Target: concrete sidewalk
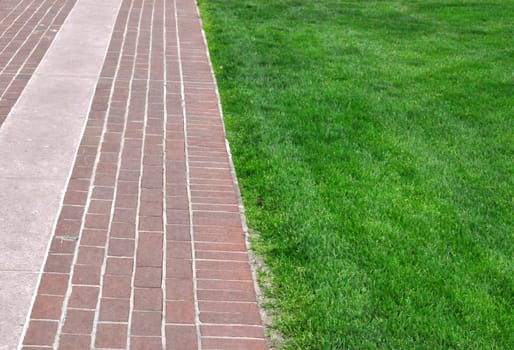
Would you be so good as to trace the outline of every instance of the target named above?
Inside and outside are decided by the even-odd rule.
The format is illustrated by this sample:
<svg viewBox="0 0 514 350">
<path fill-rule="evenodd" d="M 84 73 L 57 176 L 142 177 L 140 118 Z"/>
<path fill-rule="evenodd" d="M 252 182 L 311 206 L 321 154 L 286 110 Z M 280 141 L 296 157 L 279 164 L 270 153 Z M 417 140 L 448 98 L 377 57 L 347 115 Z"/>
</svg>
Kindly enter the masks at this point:
<svg viewBox="0 0 514 350">
<path fill-rule="evenodd" d="M 227 149 L 218 96 L 195 0 L 8 0 L 0 13 L 0 120 L 0 349 L 147 349 L 267 349 L 244 233 L 237 184 Z"/>
</svg>

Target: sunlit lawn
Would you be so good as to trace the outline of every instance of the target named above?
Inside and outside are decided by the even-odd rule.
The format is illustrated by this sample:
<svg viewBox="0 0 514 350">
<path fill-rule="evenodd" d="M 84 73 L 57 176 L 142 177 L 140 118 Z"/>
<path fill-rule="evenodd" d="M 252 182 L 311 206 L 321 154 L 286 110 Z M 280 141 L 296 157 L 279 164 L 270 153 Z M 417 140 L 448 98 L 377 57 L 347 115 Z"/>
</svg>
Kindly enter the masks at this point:
<svg viewBox="0 0 514 350">
<path fill-rule="evenodd" d="M 201 0 L 200 5 L 221 93 L 229 137 L 247 212 L 249 227 L 260 235 L 254 245 L 270 267 L 273 288 L 266 291 L 274 299 L 275 327 L 284 337 L 284 349 L 458 348 L 463 349 L 514 348 L 514 81 L 514 1 L 461 1 Z"/>
</svg>

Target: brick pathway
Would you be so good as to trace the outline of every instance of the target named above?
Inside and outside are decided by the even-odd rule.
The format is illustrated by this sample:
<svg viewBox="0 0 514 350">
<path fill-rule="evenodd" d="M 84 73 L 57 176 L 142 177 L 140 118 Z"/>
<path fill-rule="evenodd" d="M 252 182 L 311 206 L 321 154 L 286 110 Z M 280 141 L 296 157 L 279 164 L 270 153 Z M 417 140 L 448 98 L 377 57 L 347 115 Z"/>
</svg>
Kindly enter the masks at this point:
<svg viewBox="0 0 514 350">
<path fill-rule="evenodd" d="M 0 2 L 0 127 L 26 85 L 32 74 L 46 52 L 65 19 L 77 0 L 7 0 Z"/>
<path fill-rule="evenodd" d="M 20 341 L 20 349 L 70 349 L 74 350 L 91 349 L 267 349 L 244 237 L 236 185 L 226 145 L 216 86 L 211 70 L 195 0 L 121 0 L 121 6 L 65 193 L 29 318 Z M 68 11 L 75 1 L 24 1 L 0 11 L 0 28 L 13 21 L 25 5 L 57 4 Z M 19 70 L 33 69 L 37 62 L 31 60 Z M 10 84 L 22 88 L 19 74 Z M 14 95 L 0 101 L 14 101 Z"/>
</svg>

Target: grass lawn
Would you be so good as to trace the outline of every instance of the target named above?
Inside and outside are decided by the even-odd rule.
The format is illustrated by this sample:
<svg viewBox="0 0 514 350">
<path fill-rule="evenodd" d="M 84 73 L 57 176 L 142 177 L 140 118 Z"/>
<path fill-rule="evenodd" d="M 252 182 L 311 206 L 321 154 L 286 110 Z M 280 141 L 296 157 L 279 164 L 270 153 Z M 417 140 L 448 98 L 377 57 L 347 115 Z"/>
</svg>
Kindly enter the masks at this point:
<svg viewBox="0 0 514 350">
<path fill-rule="evenodd" d="M 514 0 L 420 0 L 416 1 L 256 0 L 199 0 L 219 86 L 231 145 L 247 212 L 249 227 L 261 235 L 253 244 L 269 266 L 273 287 L 266 292 L 274 299 L 275 327 L 284 337 L 284 349 L 372 349 L 376 348 L 427 349 L 514 349 L 514 45 Z"/>
</svg>

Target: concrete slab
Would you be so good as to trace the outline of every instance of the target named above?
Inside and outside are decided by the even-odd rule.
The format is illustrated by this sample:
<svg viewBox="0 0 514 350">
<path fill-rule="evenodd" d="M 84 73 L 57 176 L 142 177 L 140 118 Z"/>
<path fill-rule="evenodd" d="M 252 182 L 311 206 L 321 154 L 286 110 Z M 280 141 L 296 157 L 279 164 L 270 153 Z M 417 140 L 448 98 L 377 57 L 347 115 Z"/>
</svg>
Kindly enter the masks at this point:
<svg viewBox="0 0 514 350">
<path fill-rule="evenodd" d="M 0 203 L 10 203 L 10 205 L 0 205 L 0 218 L 2 254 L 0 256 L 0 270 L 17 271 L 32 271 L 37 272 L 45 256 L 48 239 L 46 232 L 51 232 L 55 222 L 47 219 L 53 216 L 60 206 L 59 196 L 63 194 L 56 193 L 52 196 L 48 196 L 48 192 L 61 185 L 58 180 L 42 180 L 37 183 L 31 179 L 10 179 L 0 178 Z M 47 198 L 46 202 L 42 202 L 37 198 Z M 28 209 L 26 203 L 30 202 L 34 203 Z"/>
<path fill-rule="evenodd" d="M 19 310 L 28 310 L 33 292 L 33 288 L 39 277 L 38 273 L 17 271 L 0 271 L 0 299 L 0 304 L 2 317 L 0 319 L 0 350 L 12 350 L 16 348 L 19 335 L 23 329 L 26 315 Z"/>
<path fill-rule="evenodd" d="M 48 76 L 50 77 L 34 76 L 29 83 L 17 104 L 4 124 L 0 134 L 0 177 L 9 177 L 43 179 L 54 178 L 66 179 L 73 159 L 78 141 L 81 135 L 85 117 L 88 112 L 91 94 L 95 87 L 96 79 L 92 79 Z M 37 88 L 45 85 L 44 91 Z"/>
</svg>

